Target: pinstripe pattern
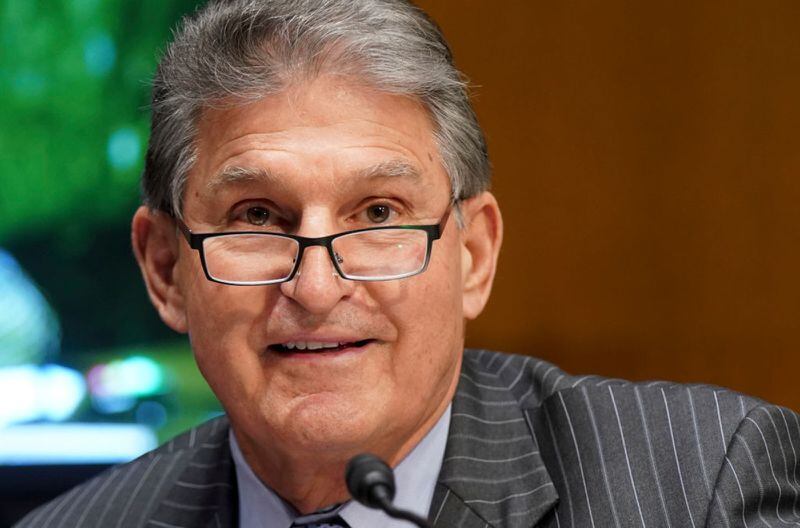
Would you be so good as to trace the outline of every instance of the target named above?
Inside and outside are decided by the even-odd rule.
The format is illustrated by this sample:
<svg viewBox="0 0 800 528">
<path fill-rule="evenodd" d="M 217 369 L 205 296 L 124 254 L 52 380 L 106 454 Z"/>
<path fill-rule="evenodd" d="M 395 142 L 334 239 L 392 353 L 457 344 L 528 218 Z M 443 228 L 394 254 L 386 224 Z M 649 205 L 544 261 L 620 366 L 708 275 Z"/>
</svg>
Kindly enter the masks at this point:
<svg viewBox="0 0 800 528">
<path fill-rule="evenodd" d="M 30 514 L 16 525 L 21 528 L 53 528 L 92 527 L 141 528 L 210 527 L 235 526 L 236 481 L 227 441 L 227 419 L 217 418 L 176 438 L 158 449 L 130 463 L 114 468 L 85 483 Z"/>
<path fill-rule="evenodd" d="M 720 388 L 698 385 L 689 386 L 658 382 L 638 384 L 592 376 L 574 377 L 545 362 L 528 357 L 467 350 L 453 407 L 448 443 L 429 516 L 437 528 L 698 527 L 729 527 L 800 526 L 800 418 L 794 412 Z M 113 469 L 31 513 L 17 526 L 26 528 L 83 527 L 236 527 L 236 481 L 227 441 L 228 421 L 221 417 L 196 428 L 132 463 Z"/>
<path fill-rule="evenodd" d="M 460 385 L 453 406 L 454 415 L 440 483 L 430 512 L 436 527 L 649 527 L 729 527 L 800 526 L 800 477 L 800 420 L 794 412 L 719 388 L 699 385 L 687 386 L 664 382 L 634 383 L 591 376 L 571 377 L 545 361 L 484 351 L 467 351 Z"/>
</svg>

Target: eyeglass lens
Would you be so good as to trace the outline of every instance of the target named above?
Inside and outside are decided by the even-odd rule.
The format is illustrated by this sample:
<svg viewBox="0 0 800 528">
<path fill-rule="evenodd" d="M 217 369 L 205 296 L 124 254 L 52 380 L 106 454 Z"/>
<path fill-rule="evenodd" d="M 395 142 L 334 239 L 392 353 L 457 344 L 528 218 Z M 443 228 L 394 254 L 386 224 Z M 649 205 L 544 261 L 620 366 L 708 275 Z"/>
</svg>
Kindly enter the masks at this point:
<svg viewBox="0 0 800 528">
<path fill-rule="evenodd" d="M 346 277 L 353 279 L 381 279 L 396 278 L 419 272 L 424 265 L 427 248 L 427 233 L 421 230 L 387 229 L 349 234 L 335 239 L 333 245 L 334 252 L 341 257 L 339 266 Z"/>
<path fill-rule="evenodd" d="M 426 261 L 428 240 L 426 231 L 409 229 L 382 229 L 349 234 L 336 238 L 332 245 L 338 265 L 345 277 L 358 280 L 384 280 L 409 276 L 421 271 Z M 279 281 L 290 277 L 299 251 L 299 243 L 295 240 L 266 233 L 262 234 L 233 234 L 206 238 L 202 244 L 208 274 L 215 279 L 226 282 L 247 284 Z"/>
<path fill-rule="evenodd" d="M 207 270 L 210 276 L 219 280 L 238 283 L 253 283 L 275 281 L 289 277 L 299 250 L 299 243 L 293 239 L 257 234 L 235 234 L 208 238 L 204 240 L 203 248 Z"/>
</svg>

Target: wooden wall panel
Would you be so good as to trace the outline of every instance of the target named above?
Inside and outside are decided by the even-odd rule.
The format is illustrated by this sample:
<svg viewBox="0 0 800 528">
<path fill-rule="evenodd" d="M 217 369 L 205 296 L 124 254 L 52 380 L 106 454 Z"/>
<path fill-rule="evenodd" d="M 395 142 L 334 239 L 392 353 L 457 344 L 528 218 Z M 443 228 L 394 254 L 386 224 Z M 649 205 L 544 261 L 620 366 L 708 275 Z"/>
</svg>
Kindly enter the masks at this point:
<svg viewBox="0 0 800 528">
<path fill-rule="evenodd" d="M 506 237 L 494 294 L 484 315 L 468 327 L 468 344 L 542 356 L 575 373 L 594 373 L 636 379 L 662 378 L 720 383 L 800 410 L 800 390 L 796 381 L 800 363 L 800 5 L 797 1 L 577 2 L 426 0 L 418 2 L 439 22 L 454 49 L 455 59 L 474 84 L 476 110 L 487 134 L 494 170 L 494 188 L 506 220 Z"/>
</svg>

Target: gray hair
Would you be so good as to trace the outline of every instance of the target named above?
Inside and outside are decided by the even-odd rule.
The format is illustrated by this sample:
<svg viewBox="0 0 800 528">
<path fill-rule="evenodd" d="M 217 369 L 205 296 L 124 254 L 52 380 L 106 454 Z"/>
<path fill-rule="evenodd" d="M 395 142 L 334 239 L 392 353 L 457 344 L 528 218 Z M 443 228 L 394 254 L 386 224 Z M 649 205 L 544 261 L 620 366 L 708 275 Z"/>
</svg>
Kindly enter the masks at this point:
<svg viewBox="0 0 800 528">
<path fill-rule="evenodd" d="M 215 0 L 184 20 L 161 59 L 153 83 L 151 134 L 142 179 L 144 204 L 180 217 L 187 177 L 197 157 L 195 145 L 197 121 L 204 109 L 252 101 L 281 91 L 297 80 L 309 79 L 326 72 L 354 77 L 381 91 L 415 97 L 429 111 L 441 160 L 450 178 L 452 198 L 457 201 L 476 195 L 490 186 L 490 170 L 484 137 L 471 106 L 465 80 L 453 64 L 451 52 L 438 26 L 424 12 L 406 0 Z"/>
</svg>

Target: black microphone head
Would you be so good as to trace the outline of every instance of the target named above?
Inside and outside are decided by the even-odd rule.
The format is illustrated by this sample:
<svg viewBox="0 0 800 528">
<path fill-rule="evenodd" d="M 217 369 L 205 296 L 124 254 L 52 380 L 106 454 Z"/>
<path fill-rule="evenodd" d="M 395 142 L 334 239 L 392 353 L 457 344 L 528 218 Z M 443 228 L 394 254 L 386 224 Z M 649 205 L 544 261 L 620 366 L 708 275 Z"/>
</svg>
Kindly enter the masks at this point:
<svg viewBox="0 0 800 528">
<path fill-rule="evenodd" d="M 392 469 L 379 458 L 371 454 L 361 454 L 354 457 L 348 462 L 345 474 L 345 478 L 348 489 L 353 498 L 362 504 L 374 508 L 381 508 L 382 500 L 392 501 L 395 494 L 395 483 Z"/>
</svg>

